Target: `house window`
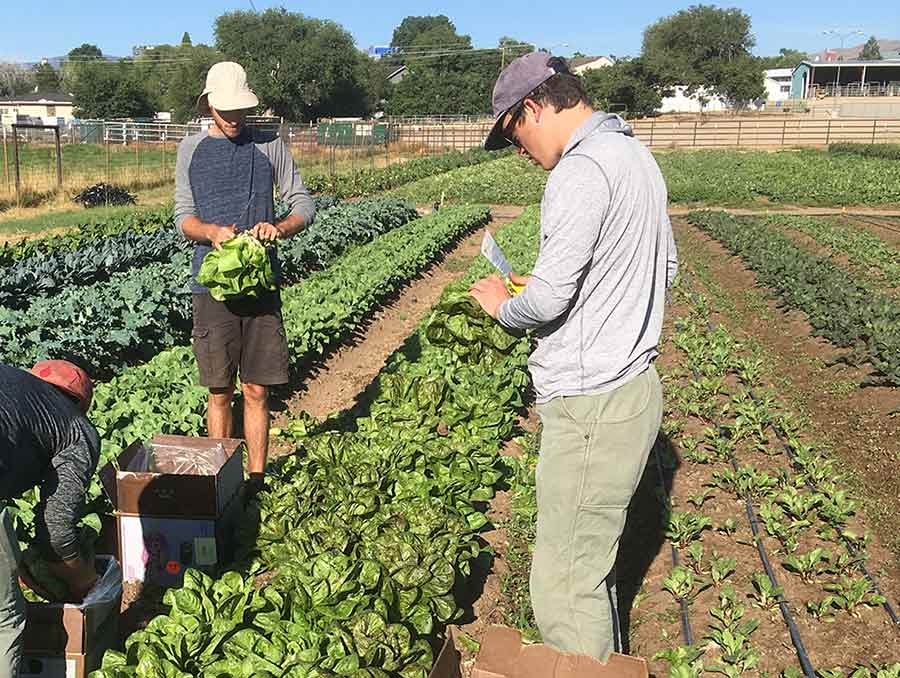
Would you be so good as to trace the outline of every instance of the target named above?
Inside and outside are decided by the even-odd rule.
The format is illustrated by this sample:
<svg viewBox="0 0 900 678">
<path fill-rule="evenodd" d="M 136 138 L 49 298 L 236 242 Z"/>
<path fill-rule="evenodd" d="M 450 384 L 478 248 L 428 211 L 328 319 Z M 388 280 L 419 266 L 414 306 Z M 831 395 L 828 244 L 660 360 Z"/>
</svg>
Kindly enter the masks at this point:
<svg viewBox="0 0 900 678">
<path fill-rule="evenodd" d="M 790 93 L 791 89 L 791 85 L 782 85 L 780 88 L 781 93 Z"/>
<path fill-rule="evenodd" d="M 55 117 L 56 115 L 56 106 L 52 105 L 48 105 L 46 108 L 47 112 L 47 117 Z"/>
</svg>

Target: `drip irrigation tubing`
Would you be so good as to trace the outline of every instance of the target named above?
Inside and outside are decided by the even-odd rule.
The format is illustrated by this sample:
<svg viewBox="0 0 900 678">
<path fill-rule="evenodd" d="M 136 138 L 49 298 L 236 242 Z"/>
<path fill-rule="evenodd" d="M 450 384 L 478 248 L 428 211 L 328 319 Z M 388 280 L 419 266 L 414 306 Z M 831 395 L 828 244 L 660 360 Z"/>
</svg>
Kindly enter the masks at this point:
<svg viewBox="0 0 900 678">
<path fill-rule="evenodd" d="M 690 625 L 689 610 L 687 602 L 683 597 L 678 598 L 680 608 L 682 632 L 685 644 L 689 646 L 694 645 L 692 630 Z M 670 499 L 665 486 L 665 478 L 659 451 L 658 446 L 654 446 L 654 450 L 659 482 L 659 486 L 665 498 L 666 503 L 664 510 L 668 512 L 670 503 Z M 670 542 L 672 565 L 673 569 L 678 567 L 679 561 L 677 550 L 674 545 Z"/>
<path fill-rule="evenodd" d="M 870 583 L 875 593 L 884 598 L 883 608 L 894 624 L 900 623 L 900 619 L 883 592 L 876 579 L 861 560 L 857 565 L 860 571 Z M 773 423 L 772 427 L 790 460 L 796 464 L 796 458 L 782 430 Z M 858 551 L 854 544 L 842 536 L 841 538 L 851 555 Z M 814 493 L 818 491 L 814 484 L 806 477 L 805 482 L 808 489 Z M 714 322 L 707 321 L 707 330 L 714 333 L 717 328 Z M 757 405 L 760 401 L 752 389 L 748 389 L 749 395 Z"/>
<path fill-rule="evenodd" d="M 816 675 L 786 599 L 782 593 L 778 592 L 778 604 L 783 618 L 787 626 L 804 674 L 808 678 L 816 678 Z M 761 536 L 759 532 L 759 525 L 750 497 L 743 497 L 745 504 L 745 508 L 760 558 L 767 575 L 773 587 L 778 589 L 779 585 L 775 574 L 770 562 Z M 734 471 L 738 473 L 738 466 L 733 454 L 729 454 L 729 459 Z"/>
<path fill-rule="evenodd" d="M 789 630 L 789 634 L 805 677 L 810 678 L 816 678 L 816 674 L 787 601 L 781 591 L 778 595 L 778 604 L 783 619 Z M 745 503 L 745 508 L 759 556 L 769 581 L 775 589 L 779 588 L 778 581 L 769 559 L 759 531 L 759 526 L 750 496 L 741 497 Z M 739 468 L 733 453 L 729 453 L 729 460 L 734 471 L 738 474 Z M 701 377 L 696 369 L 692 369 L 695 380 Z M 707 322 L 708 330 L 712 324 Z"/>
<path fill-rule="evenodd" d="M 857 566 L 858 568 L 870 583 L 875 593 L 885 599 L 881 605 L 894 624 L 900 623 L 900 619 L 880 587 L 875 577 L 870 572 L 863 561 L 858 561 Z M 779 427 L 773 424 L 773 428 L 787 455 L 791 461 L 796 462 L 796 458 L 783 432 Z M 860 550 L 848 539 L 842 535 L 841 538 L 851 556 Z M 804 481 L 807 488 L 814 493 L 819 491 L 807 476 Z M 750 389 L 749 393 L 754 402 L 759 402 L 755 394 Z"/>
<path fill-rule="evenodd" d="M 895 227 L 874 219 L 866 215 L 848 214 L 846 215 L 856 221 L 876 227 L 892 233 L 900 234 L 900 227 Z"/>
</svg>

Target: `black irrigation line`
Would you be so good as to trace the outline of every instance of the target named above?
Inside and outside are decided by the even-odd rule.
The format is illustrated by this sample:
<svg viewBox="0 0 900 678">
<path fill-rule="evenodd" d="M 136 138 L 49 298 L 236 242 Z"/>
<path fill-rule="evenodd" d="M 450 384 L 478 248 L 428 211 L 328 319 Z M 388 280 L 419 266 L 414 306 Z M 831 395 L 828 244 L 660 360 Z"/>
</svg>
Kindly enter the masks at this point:
<svg viewBox="0 0 900 678">
<path fill-rule="evenodd" d="M 782 593 L 778 593 L 778 604 L 783 619 L 788 628 L 789 633 L 804 674 L 808 678 L 816 678 L 816 674 L 787 601 Z M 778 580 L 769 560 L 759 529 L 759 524 L 749 495 L 744 497 L 740 497 L 744 499 L 746 512 L 759 556 L 770 582 L 775 589 L 779 588 Z M 738 474 L 739 468 L 733 453 L 729 453 L 729 460 L 734 471 Z M 699 372 L 692 370 L 695 380 L 700 377 Z M 712 324 L 708 322 L 707 326 L 710 331 L 714 331 Z"/>
<path fill-rule="evenodd" d="M 778 603 L 783 619 L 788 627 L 792 642 L 794 646 L 804 674 L 808 678 L 816 678 L 816 674 L 802 640 L 787 601 L 781 591 L 778 595 Z M 745 502 L 745 508 L 757 548 L 760 559 L 772 586 L 777 589 L 779 585 L 774 571 L 769 560 L 759 529 L 759 524 L 749 495 L 743 498 Z M 733 453 L 728 455 L 733 469 L 736 474 L 739 469 Z"/>
<path fill-rule="evenodd" d="M 870 572 L 862 560 L 857 563 L 858 568 L 870 583 L 875 593 L 883 597 L 885 601 L 882 606 L 894 624 L 900 623 L 900 619 L 880 587 L 875 577 Z M 791 461 L 796 463 L 796 458 L 783 433 L 778 426 L 773 425 L 773 428 L 787 455 Z M 842 536 L 840 537 L 851 555 L 860 551 L 849 539 Z M 804 482 L 808 489 L 814 493 L 818 491 L 816 487 L 807 477 Z M 759 402 L 755 394 L 750 389 L 749 393 L 754 402 Z"/>
<path fill-rule="evenodd" d="M 874 219 L 865 215 L 854 214 L 850 213 L 850 214 L 845 215 L 855 220 L 884 230 L 890 232 L 900 234 L 900 228 L 895 227 L 881 222 L 875 219 L 883 219 L 886 217 L 875 217 Z"/>
<path fill-rule="evenodd" d="M 692 629 L 690 625 L 689 610 L 687 602 L 684 598 L 678 597 L 680 607 L 682 634 L 686 645 L 691 646 L 694 644 Z M 667 513 L 670 509 L 670 498 L 666 490 L 664 473 L 658 446 L 654 446 L 654 452 L 656 463 L 660 488 L 665 498 L 666 505 L 663 510 Z M 679 560 L 677 550 L 674 545 L 670 542 L 672 565 L 673 569 L 679 566 Z"/>
<path fill-rule="evenodd" d="M 900 619 L 883 592 L 876 579 L 868 569 L 863 561 L 858 561 L 858 568 L 870 583 L 875 593 L 883 597 L 885 601 L 882 606 L 894 624 L 900 623 Z M 782 431 L 773 422 L 772 426 L 789 459 L 796 464 L 796 458 Z M 860 550 L 849 540 L 841 536 L 841 538 L 851 555 Z M 818 491 L 814 484 L 806 477 L 805 482 L 808 489 L 814 493 Z M 751 398 L 757 405 L 760 401 L 752 389 L 747 389 Z M 716 325 L 710 321 L 707 321 L 707 329 L 711 332 L 716 331 Z"/>
</svg>

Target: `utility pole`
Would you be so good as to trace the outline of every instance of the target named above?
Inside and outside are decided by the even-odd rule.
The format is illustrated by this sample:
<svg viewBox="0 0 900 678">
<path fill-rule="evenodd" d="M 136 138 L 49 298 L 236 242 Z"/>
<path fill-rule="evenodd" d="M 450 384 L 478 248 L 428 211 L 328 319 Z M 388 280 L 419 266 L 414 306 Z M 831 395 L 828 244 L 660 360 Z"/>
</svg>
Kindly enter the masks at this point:
<svg viewBox="0 0 900 678">
<path fill-rule="evenodd" d="M 863 36 L 864 34 L 860 29 L 843 29 L 833 28 L 822 31 L 822 35 L 829 37 L 835 37 L 840 40 L 841 50 L 843 50 L 845 39 L 856 35 Z M 836 96 L 840 96 L 840 63 L 843 59 L 843 55 L 838 55 L 838 67 L 836 73 L 835 87 L 836 91 Z"/>
</svg>

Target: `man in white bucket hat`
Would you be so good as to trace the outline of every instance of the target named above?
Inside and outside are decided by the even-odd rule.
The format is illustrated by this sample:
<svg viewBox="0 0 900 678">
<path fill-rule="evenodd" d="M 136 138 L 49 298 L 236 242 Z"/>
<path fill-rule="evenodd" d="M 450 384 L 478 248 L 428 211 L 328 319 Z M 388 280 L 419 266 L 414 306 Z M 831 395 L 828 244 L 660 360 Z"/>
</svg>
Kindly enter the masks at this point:
<svg viewBox="0 0 900 678">
<path fill-rule="evenodd" d="M 206 253 L 244 230 L 267 244 L 293 235 L 314 221 L 315 207 L 288 149 L 277 133 L 258 130 L 244 124 L 245 117 L 260 105 L 257 97 L 248 85 L 245 70 L 236 62 L 219 62 L 209 69 L 204 90 L 198 98 L 198 112 L 211 115 L 214 122 L 207 129 L 186 138 L 179 144 L 176 173 L 175 214 L 177 228 L 196 244 L 192 265 L 193 321 L 192 341 L 202 384 L 209 388 L 208 429 L 209 437 L 229 437 L 233 434 L 232 401 L 237 374 L 242 382 L 244 435 L 248 448 L 248 496 L 261 489 L 267 456 L 269 423 L 268 386 L 287 383 L 289 362 L 278 291 L 266 297 L 218 302 L 195 279 Z M 274 190 L 291 209 L 287 217 L 275 223 Z M 277 282 L 280 268 L 275 247 L 268 248 Z"/>
</svg>

